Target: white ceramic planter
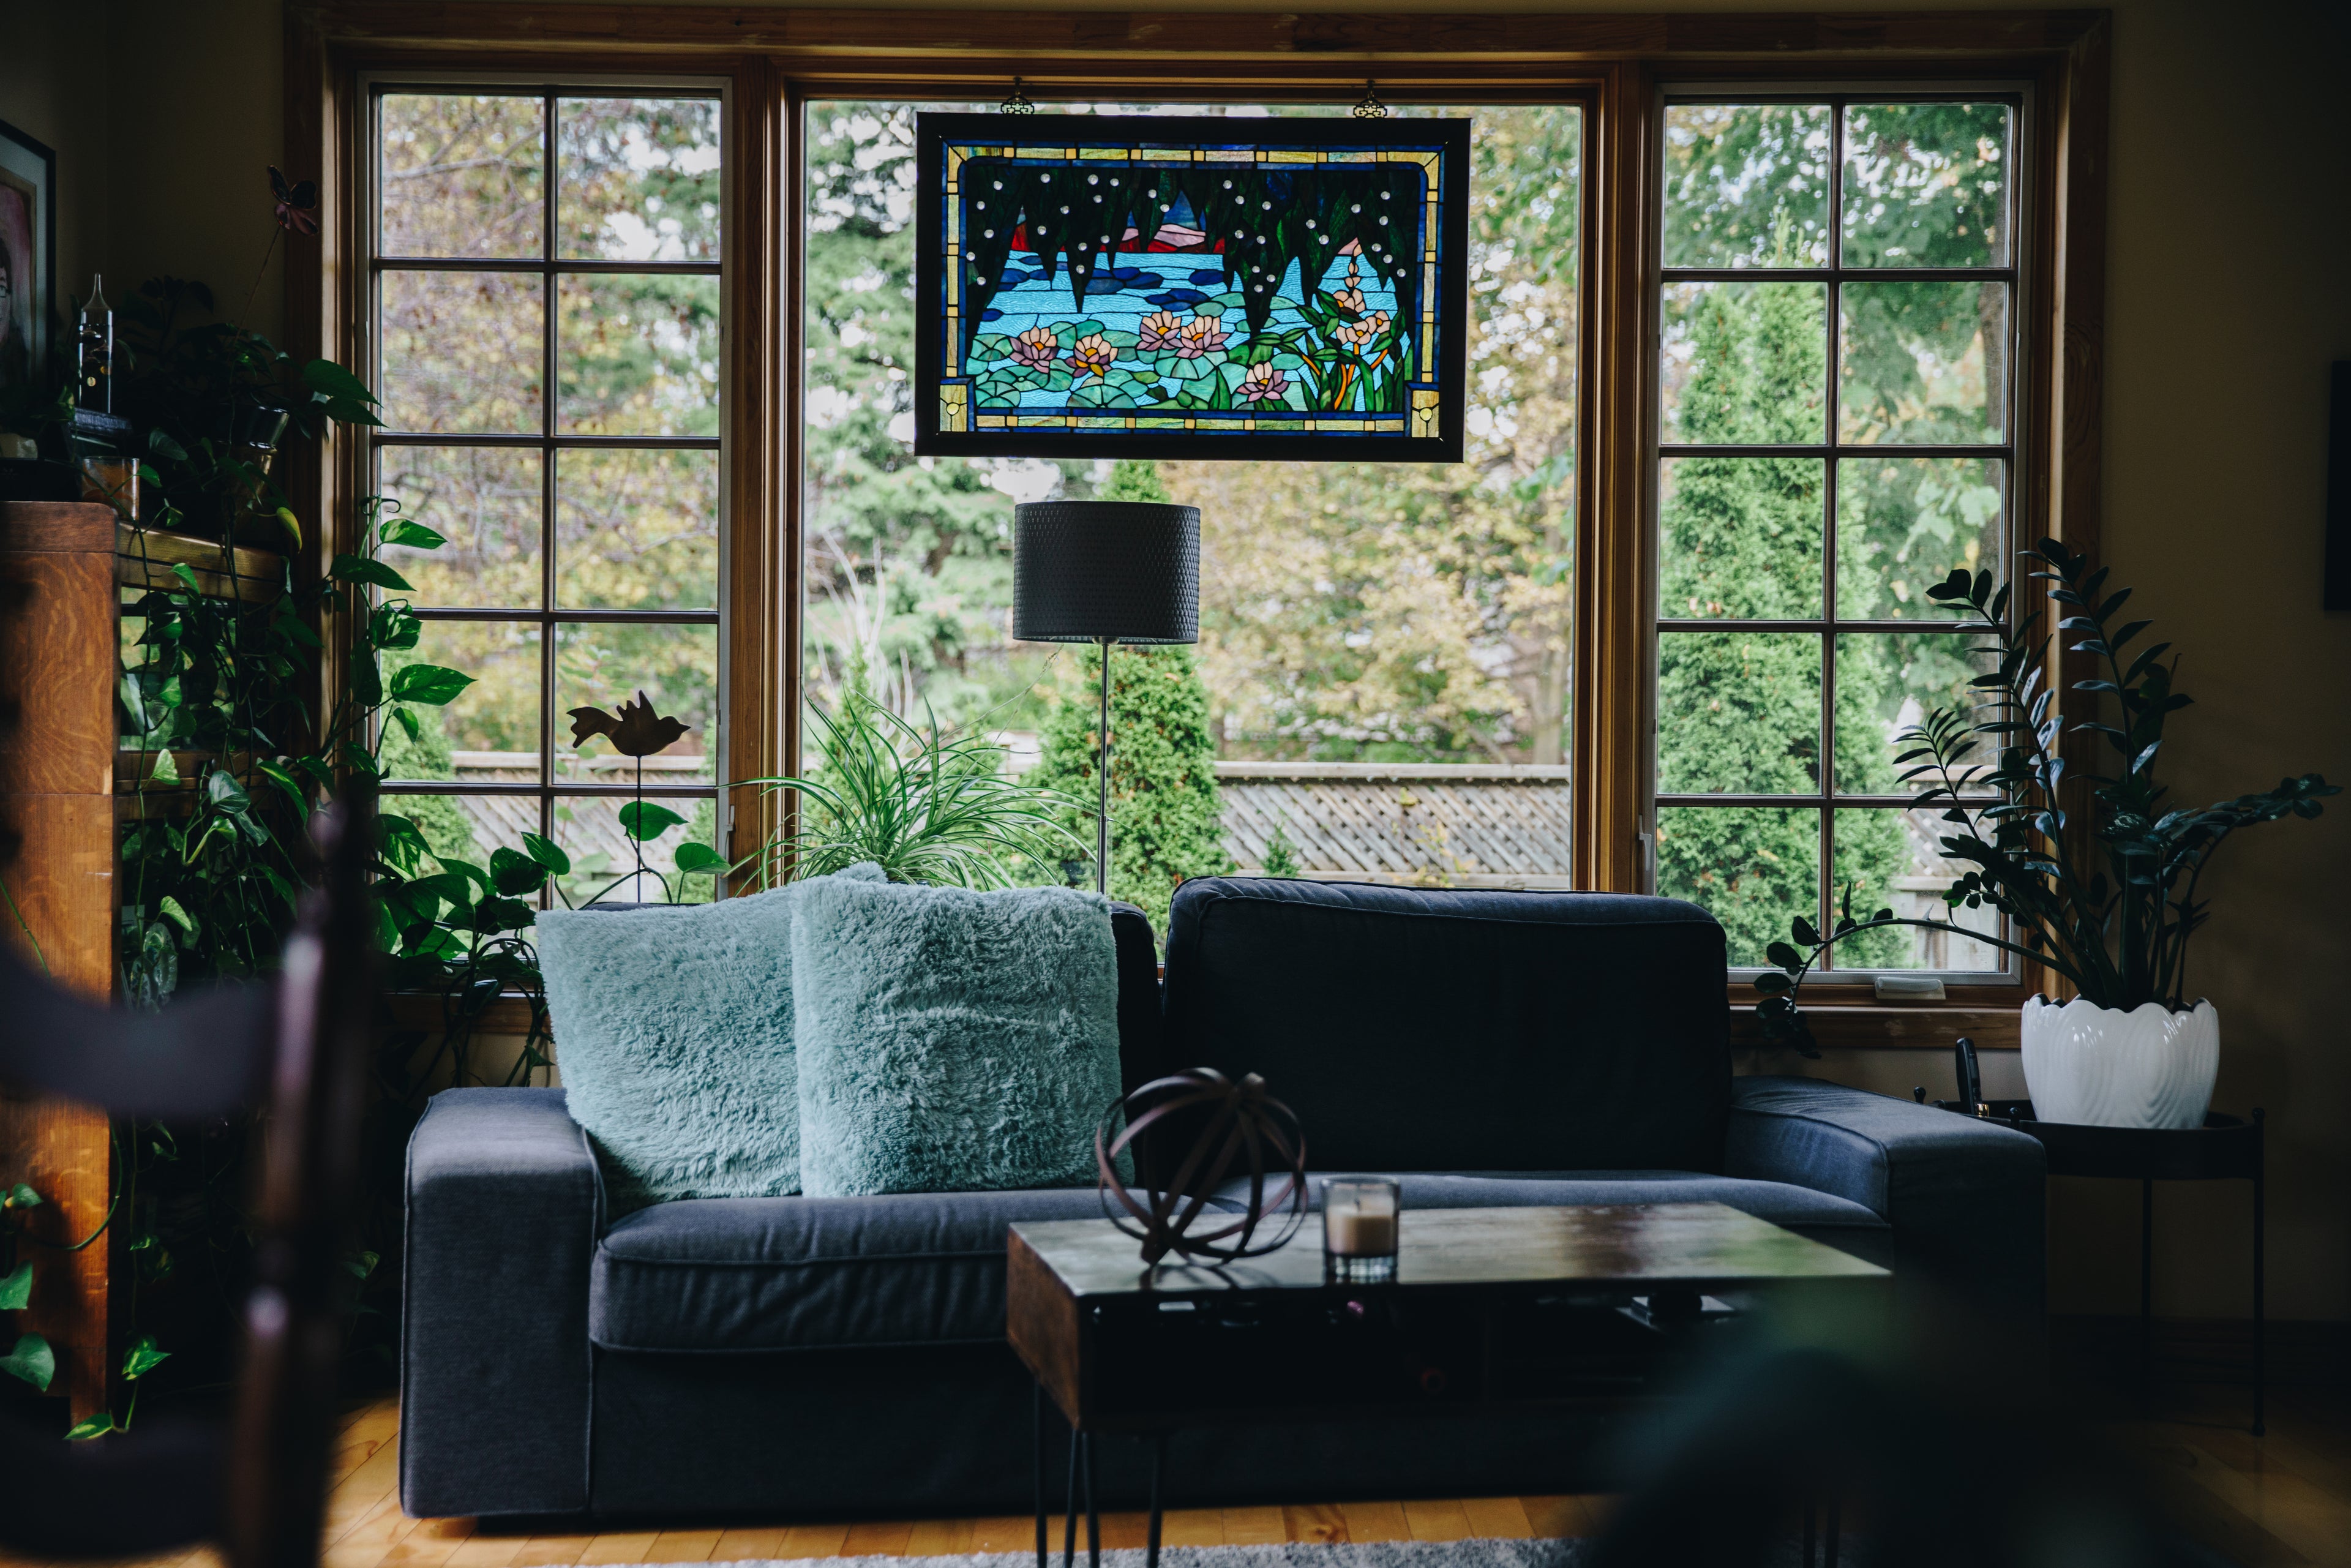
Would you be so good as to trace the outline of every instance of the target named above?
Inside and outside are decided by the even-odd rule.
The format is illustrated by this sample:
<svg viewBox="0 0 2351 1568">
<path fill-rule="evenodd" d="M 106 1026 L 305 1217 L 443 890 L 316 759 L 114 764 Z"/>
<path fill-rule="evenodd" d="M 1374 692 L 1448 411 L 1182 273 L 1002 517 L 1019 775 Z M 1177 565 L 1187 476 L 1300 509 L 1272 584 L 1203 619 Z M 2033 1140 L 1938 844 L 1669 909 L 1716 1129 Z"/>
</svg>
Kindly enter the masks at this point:
<svg viewBox="0 0 2351 1568">
<path fill-rule="evenodd" d="M 2209 1108 L 2218 1066 L 2218 1012 L 2208 999 L 2179 1013 L 2152 1001 L 2127 1011 L 2102 1008 L 2078 998 L 2059 1006 L 2037 996 L 2022 1005 L 2022 1062 L 2035 1114 L 2041 1121 L 2137 1128 L 2190 1128 L 2201 1126 Z"/>
</svg>

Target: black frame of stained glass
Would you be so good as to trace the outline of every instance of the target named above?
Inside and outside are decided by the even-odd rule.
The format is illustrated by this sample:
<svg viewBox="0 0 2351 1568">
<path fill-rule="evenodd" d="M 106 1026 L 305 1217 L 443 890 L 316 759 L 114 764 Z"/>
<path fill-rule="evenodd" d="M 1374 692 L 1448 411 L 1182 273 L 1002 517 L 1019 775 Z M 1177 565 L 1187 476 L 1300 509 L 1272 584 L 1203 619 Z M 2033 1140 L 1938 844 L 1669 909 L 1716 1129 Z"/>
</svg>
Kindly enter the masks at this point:
<svg viewBox="0 0 2351 1568">
<path fill-rule="evenodd" d="M 917 455 L 1426 462 L 1460 462 L 1466 428 L 1466 364 L 1468 120 L 1239 120 L 1208 117 L 1005 116 L 998 113 L 924 113 L 917 120 L 915 450 Z M 951 308 L 946 269 L 948 147 L 1122 149 L 1122 156 L 1058 160 L 1086 173 L 1136 166 L 1234 168 L 1232 162 L 1207 162 L 1189 153 L 1249 147 L 1314 152 L 1422 152 L 1437 158 L 1438 206 L 1431 277 L 1419 286 L 1428 303 L 1433 378 L 1412 385 L 1435 392 L 1434 435 L 1415 435 L 1409 392 L 1399 434 L 1340 429 L 1259 430 L 1173 429 L 980 426 L 970 399 L 972 377 L 948 377 L 948 333 L 961 319 Z M 942 429 L 945 397 L 960 386 L 966 428 Z M 1122 412 L 1088 418 L 1187 418 L 1184 413 Z M 1366 416 L 1335 412 L 1324 419 L 1361 423 Z M 1340 167 L 1393 167 L 1393 163 L 1346 163 Z"/>
</svg>

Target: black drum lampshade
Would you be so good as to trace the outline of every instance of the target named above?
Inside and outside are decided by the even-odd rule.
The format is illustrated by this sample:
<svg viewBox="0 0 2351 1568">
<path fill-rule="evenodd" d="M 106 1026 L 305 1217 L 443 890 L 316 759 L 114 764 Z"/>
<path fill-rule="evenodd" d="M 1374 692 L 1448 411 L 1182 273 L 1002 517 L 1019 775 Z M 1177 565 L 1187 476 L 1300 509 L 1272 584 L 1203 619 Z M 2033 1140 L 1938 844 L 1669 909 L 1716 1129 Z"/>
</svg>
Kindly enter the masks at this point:
<svg viewBox="0 0 2351 1568">
<path fill-rule="evenodd" d="M 1050 501 L 1018 505 L 1014 509 L 1013 637 L 1019 641 L 1153 643 L 1189 643 L 1197 642 L 1200 512 L 1191 506 L 1140 502 Z"/>
</svg>

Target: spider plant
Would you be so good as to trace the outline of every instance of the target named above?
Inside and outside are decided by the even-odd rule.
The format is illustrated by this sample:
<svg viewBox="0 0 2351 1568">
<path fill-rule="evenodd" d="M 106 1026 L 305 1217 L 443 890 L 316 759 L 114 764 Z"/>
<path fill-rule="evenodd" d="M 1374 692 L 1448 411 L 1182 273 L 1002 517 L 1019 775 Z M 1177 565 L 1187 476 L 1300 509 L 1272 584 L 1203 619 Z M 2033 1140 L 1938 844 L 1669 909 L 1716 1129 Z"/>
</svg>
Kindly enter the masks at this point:
<svg viewBox="0 0 2351 1568">
<path fill-rule="evenodd" d="M 862 862 L 877 862 L 892 881 L 994 889 L 1016 885 L 1015 863 L 1023 859 L 1049 866 L 1088 849 L 1061 819 L 1085 807 L 1058 792 L 1025 787 L 1003 776 L 1004 749 L 975 737 L 946 740 L 934 718 L 921 729 L 852 685 L 833 713 L 812 709 L 819 734 L 820 766 L 808 775 L 749 780 L 768 793 L 799 790 L 800 827 L 775 834 L 732 868 L 763 889 L 794 879 L 826 874 Z"/>
<path fill-rule="evenodd" d="M 1772 943 L 1766 953 L 1777 968 L 1755 978 L 1765 1039 L 1814 1055 L 1813 1037 L 1795 1001 L 1802 981 L 1827 949 L 1854 934 L 1894 925 L 1943 931 L 2041 962 L 2095 1006 L 2126 1012 L 2152 1001 L 2176 1012 L 2187 1008 L 2187 944 L 2210 915 L 2196 889 L 2215 850 L 2236 830 L 2288 817 L 2316 818 L 2338 789 L 2315 773 L 2283 779 L 2273 789 L 2199 807 L 2168 806 L 2153 771 L 2169 715 L 2191 703 L 2175 685 L 2179 660 L 2166 642 L 2128 650 L 2152 622 L 2120 618 L 2132 589 L 2105 590 L 2109 570 L 2048 538 L 2024 557 L 2059 610 L 2055 631 L 2096 662 L 2096 674 L 2072 687 L 2085 695 L 2077 717 L 2059 711 L 2043 679 L 2048 644 L 2038 609 L 2010 622 L 2010 588 L 1959 568 L 1927 595 L 1964 618 L 1958 630 L 1986 639 L 1971 652 L 1991 663 L 1970 685 L 1985 700 L 1969 709 L 1941 708 L 1898 737 L 1904 782 L 1922 786 L 1916 805 L 1942 804 L 1945 855 L 1969 867 L 1942 895 L 1949 907 L 1991 908 L 2006 916 L 2021 944 L 1938 920 L 1898 919 L 1888 909 L 1857 921 L 1848 888 L 1834 929 L 1823 935 L 1801 916 L 1792 921 L 1792 944 Z"/>
</svg>

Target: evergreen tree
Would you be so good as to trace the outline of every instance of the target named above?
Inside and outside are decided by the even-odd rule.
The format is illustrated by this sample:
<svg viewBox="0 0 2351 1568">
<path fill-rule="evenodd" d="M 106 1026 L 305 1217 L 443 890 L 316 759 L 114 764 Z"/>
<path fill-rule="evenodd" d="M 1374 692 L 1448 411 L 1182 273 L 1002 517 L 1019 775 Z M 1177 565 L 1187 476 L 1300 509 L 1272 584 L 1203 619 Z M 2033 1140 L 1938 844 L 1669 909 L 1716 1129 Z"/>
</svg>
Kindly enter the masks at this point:
<svg viewBox="0 0 2351 1568">
<path fill-rule="evenodd" d="M 1175 886 L 1185 878 L 1229 873 L 1235 864 L 1224 848 L 1207 695 L 1190 646 L 1117 646 L 1112 654 L 1112 849 L 1109 881 L 1111 896 L 1141 906 L 1164 935 Z M 1024 781 L 1089 801 L 1098 799 L 1098 721 L 1102 649 L 1086 649 L 1073 679 L 1054 693 L 1042 737 L 1040 761 Z M 1095 495 L 1102 500 L 1166 501 L 1154 462 L 1121 461 Z M 1092 823 L 1081 816 L 1071 824 L 1082 837 Z"/>
<path fill-rule="evenodd" d="M 1822 610 L 1823 465 L 1814 458 L 1707 457 L 1674 460 L 1667 472 L 1661 507 L 1661 608 L 1668 618 L 1724 620 L 1724 631 L 1666 633 L 1659 650 L 1658 775 L 1661 792 L 1812 795 L 1820 788 L 1821 643 L 1816 633 L 1742 631 L 1740 620 L 1818 617 Z M 1713 444 L 1818 440 L 1827 371 L 1817 284 L 1702 286 L 1687 296 L 1682 315 L 1694 368 L 1677 400 L 1678 440 Z M 1733 964 L 1756 964 L 1796 914 L 1819 920 L 1819 814 L 1808 809 L 1702 808 L 1662 811 L 1657 830 L 1657 889 L 1707 907 L 1725 926 Z M 1880 716 L 1892 686 L 1891 644 L 1883 638 L 1849 638 L 1839 653 L 1837 692 L 1838 771 L 1844 789 L 1892 789 L 1894 781 Z M 1835 874 L 1859 883 L 1855 900 L 1883 904 L 1908 853 L 1895 813 L 1840 812 Z M 1892 931 L 1848 943 L 1847 966 L 1898 961 L 1904 938 Z"/>
</svg>

